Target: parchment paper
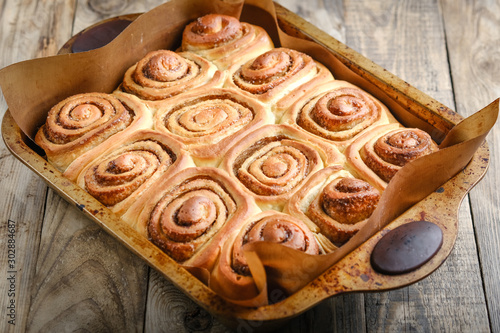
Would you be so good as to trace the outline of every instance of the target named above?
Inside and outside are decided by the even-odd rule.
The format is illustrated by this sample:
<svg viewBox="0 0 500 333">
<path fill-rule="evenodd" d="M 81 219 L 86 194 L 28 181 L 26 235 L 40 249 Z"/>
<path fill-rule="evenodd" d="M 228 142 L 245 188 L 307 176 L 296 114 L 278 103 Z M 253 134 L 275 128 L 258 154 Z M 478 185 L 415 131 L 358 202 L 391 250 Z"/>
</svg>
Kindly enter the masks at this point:
<svg viewBox="0 0 500 333">
<path fill-rule="evenodd" d="M 78 93 L 98 91 L 111 92 L 118 86 L 126 69 L 150 51 L 160 49 L 175 49 L 179 46 L 183 27 L 192 20 L 207 13 L 219 13 L 240 17 L 242 21 L 264 26 L 277 46 L 289 47 L 307 53 L 327 66 L 337 78 L 349 81 L 367 90 L 383 101 L 391 103 L 390 108 L 396 116 L 403 108 L 392 102 L 379 89 L 348 69 L 328 50 L 312 42 L 297 39 L 287 35 L 278 28 L 273 2 L 269 0 L 247 0 L 244 7 L 242 0 L 173 0 L 140 16 L 113 41 L 104 47 L 88 52 L 61 55 L 22 62 L 0 70 L 0 85 L 11 113 L 19 127 L 32 140 L 37 130 L 44 122 L 49 109 L 62 99 Z M 498 100 L 453 128 L 441 144 L 441 151 L 417 160 L 403 167 L 393 179 L 383 194 L 379 204 L 366 226 L 349 241 L 336 251 L 328 255 L 312 256 L 273 243 L 257 243 L 247 246 L 249 264 L 260 293 L 255 299 L 228 300 L 240 305 L 255 306 L 267 304 L 267 284 L 277 285 L 289 293 L 295 292 L 349 253 L 410 207 L 421 200 L 465 167 L 498 118 Z M 305 257 L 309 263 L 314 260 L 316 269 L 307 271 L 306 278 L 303 270 L 295 270 L 297 263 L 304 262 Z M 198 277 L 209 276 L 203 272 L 195 272 Z M 420 179 L 418 183 L 409 179 Z M 301 272 L 299 276 L 293 272 Z"/>
</svg>

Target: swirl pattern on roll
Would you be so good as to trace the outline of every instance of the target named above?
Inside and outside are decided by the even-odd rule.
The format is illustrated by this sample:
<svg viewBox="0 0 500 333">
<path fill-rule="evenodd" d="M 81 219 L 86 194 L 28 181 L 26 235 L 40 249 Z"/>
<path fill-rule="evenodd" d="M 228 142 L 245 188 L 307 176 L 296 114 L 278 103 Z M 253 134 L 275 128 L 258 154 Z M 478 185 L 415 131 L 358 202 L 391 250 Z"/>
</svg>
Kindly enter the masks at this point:
<svg viewBox="0 0 500 333">
<path fill-rule="evenodd" d="M 231 89 L 211 89 L 213 90 L 185 95 L 168 101 L 155 115 L 154 125 L 156 130 L 174 135 L 177 139 L 185 144 L 194 157 L 205 161 L 199 163 L 207 163 L 211 160 L 218 160 L 231 145 L 251 130 L 271 121 L 269 115 L 261 104 Z"/>
<path fill-rule="evenodd" d="M 182 50 L 194 52 L 216 64 L 219 68 L 224 69 L 234 64 L 243 63 L 252 58 L 273 48 L 273 43 L 265 30 L 261 27 L 242 22 L 235 18 L 230 16 L 217 14 L 210 14 L 201 17 L 186 26 L 183 33 L 182 44 Z"/>
<path fill-rule="evenodd" d="M 312 221 L 320 227 L 322 233 L 326 235 L 333 243 L 343 243 L 355 234 L 366 222 L 376 207 L 380 197 L 380 192 L 368 183 L 362 180 L 354 178 L 347 177 L 334 180 L 325 186 L 319 196 L 318 195 L 308 208 L 306 214 Z"/>
<path fill-rule="evenodd" d="M 236 204 L 232 199 L 220 186 L 214 179 L 194 178 L 179 186 L 171 193 L 167 193 L 157 204 L 150 216 L 147 227 L 148 235 L 152 242 L 178 262 L 183 262 L 192 257 L 195 252 L 204 244 L 210 240 L 217 230 L 221 228 L 228 218 L 236 209 Z"/>
<path fill-rule="evenodd" d="M 347 82 L 337 80 L 321 86 L 317 89 L 306 96 L 294 105 L 283 117 L 282 122 L 296 124 L 305 130 L 327 140 L 340 144 L 355 137 L 361 132 L 374 125 L 386 123 L 390 121 L 395 121 L 386 107 L 372 96 L 359 88 Z"/>
<path fill-rule="evenodd" d="M 222 73 L 218 71 L 216 66 L 207 60 L 195 54 L 188 52 L 177 53 L 169 50 L 158 50 L 150 52 L 145 56 L 136 64 L 130 67 L 125 73 L 121 87 L 123 91 L 133 94 L 144 100 L 154 101 L 161 100 L 177 95 L 188 90 L 200 87 L 222 86 Z"/>
<path fill-rule="evenodd" d="M 280 195 L 288 192 L 299 184 L 310 172 L 309 164 L 314 165 L 320 163 L 319 155 L 311 148 L 301 143 L 283 138 L 278 137 L 273 140 L 268 140 L 260 149 L 256 149 L 238 168 L 237 177 L 245 186 L 258 195 L 267 196 L 271 196 Z"/>
<path fill-rule="evenodd" d="M 431 138 L 429 134 L 417 128 L 406 128 L 389 132 L 378 138 L 375 138 L 366 143 L 361 151 L 361 156 L 366 165 L 371 169 L 382 179 L 388 183 L 400 168 L 409 162 L 418 158 L 429 154 L 438 150 L 436 143 Z"/>
<path fill-rule="evenodd" d="M 229 69 L 229 74 L 225 85 L 229 87 L 234 87 L 270 106 L 278 121 L 281 118 L 284 112 L 295 102 L 317 86 L 335 79 L 327 68 L 306 54 L 298 51 L 286 48 L 276 48 L 262 54 L 239 67 L 235 66 Z"/>
<path fill-rule="evenodd" d="M 195 166 L 191 158 L 182 148 L 180 143 L 172 138 L 149 129 L 142 129 L 134 132 L 124 138 L 111 138 L 105 143 L 100 145 L 74 161 L 63 174 L 67 178 L 74 181 L 102 203 L 107 206 L 114 212 L 121 215 L 129 208 L 130 204 L 153 188 L 158 179 L 172 174 L 185 167 Z"/>
<path fill-rule="evenodd" d="M 121 128 L 115 128 L 118 126 L 126 127 L 132 121 L 132 117 L 121 102 L 113 96 L 100 93 L 91 93 L 72 96 L 53 107 L 49 112 L 43 132 L 48 140 L 56 144 L 66 144 L 79 139 L 91 132 L 95 132 L 103 126 L 112 131 L 117 131 Z"/>
<path fill-rule="evenodd" d="M 212 277 L 212 286 L 221 291 L 224 296 L 231 298 L 247 299 L 256 296 L 257 292 L 249 267 L 243 252 L 243 247 L 248 244 L 261 241 L 272 242 L 277 243 L 310 254 L 320 254 L 321 250 L 320 246 L 317 242 L 314 233 L 300 220 L 289 215 L 273 211 L 269 211 L 252 216 L 248 221 L 243 222 L 235 233 L 229 237 L 222 250 L 219 262 L 215 268 Z"/>
<path fill-rule="evenodd" d="M 113 135 L 131 126 L 135 120 L 141 123 L 140 127 L 151 126 L 150 117 L 146 113 L 146 108 L 135 100 L 102 93 L 86 93 L 71 96 L 52 107 L 48 115 L 45 125 L 41 127 L 36 136 L 35 141 L 45 152 L 48 158 L 59 170 L 64 171 L 69 164 L 80 155 L 101 143 Z"/>
<path fill-rule="evenodd" d="M 143 140 L 134 142 L 115 151 L 111 154 L 88 169 L 84 176 L 85 188 L 89 193 L 105 205 L 112 206 L 120 202 L 129 196 L 154 175 L 161 167 L 166 169 L 173 163 L 175 157 L 170 150 L 159 143 L 152 140 Z"/>
<path fill-rule="evenodd" d="M 253 132 L 231 149 L 221 164 L 223 168 L 240 181 L 250 195 L 256 198 L 258 204 L 264 209 L 272 208 L 280 210 L 286 201 L 311 174 L 333 161 L 339 162 L 340 158 L 338 151 L 332 159 L 327 160 L 326 153 L 322 148 L 327 149 L 331 147 L 324 147 L 320 144 L 315 143 L 314 139 L 286 125 L 267 125 Z"/>
<path fill-rule="evenodd" d="M 412 160 L 429 154 L 438 150 L 438 146 L 432 139 L 428 133 L 416 128 L 403 128 L 398 123 L 393 123 L 374 127 L 363 133 L 358 137 L 348 146 L 344 152 L 347 160 L 346 168 L 356 176 L 368 181 L 379 190 L 382 191 L 386 188 L 388 183 L 401 167 Z"/>
<path fill-rule="evenodd" d="M 334 165 L 318 171 L 311 177 L 289 201 L 283 211 L 302 220 L 309 225 L 310 229 L 327 237 L 330 242 L 339 246 L 348 240 L 364 226 L 378 204 L 381 192 L 369 183 L 354 176 L 339 165 Z M 324 249 L 330 246 L 323 245 Z"/>
<path fill-rule="evenodd" d="M 283 48 L 278 48 L 269 51 L 246 63 L 237 71 L 233 75 L 233 82 L 241 89 L 255 95 L 261 95 L 269 92 L 276 87 L 288 80 L 292 80 L 297 74 L 306 69 L 315 65 L 314 60 L 306 54 L 294 50 Z"/>
<path fill-rule="evenodd" d="M 250 272 L 243 253 L 243 246 L 247 244 L 260 241 L 273 242 L 310 254 L 319 254 L 320 250 L 312 232 L 306 225 L 299 220 L 284 214 L 277 213 L 270 214 L 252 223 L 246 227 L 233 244 L 232 259 L 232 269 L 239 274 L 249 276 Z"/>
<path fill-rule="evenodd" d="M 222 170 L 210 167 L 190 167 L 180 171 L 169 177 L 163 177 L 155 184 L 154 189 L 138 199 L 131 207 L 124 216 L 128 220 L 133 220 L 137 221 L 134 227 L 158 247 L 179 263 L 191 266 L 211 268 L 217 258 L 221 244 L 232 231 L 238 220 L 245 219 L 258 209 L 252 199 L 245 196 L 240 187 Z"/>
</svg>

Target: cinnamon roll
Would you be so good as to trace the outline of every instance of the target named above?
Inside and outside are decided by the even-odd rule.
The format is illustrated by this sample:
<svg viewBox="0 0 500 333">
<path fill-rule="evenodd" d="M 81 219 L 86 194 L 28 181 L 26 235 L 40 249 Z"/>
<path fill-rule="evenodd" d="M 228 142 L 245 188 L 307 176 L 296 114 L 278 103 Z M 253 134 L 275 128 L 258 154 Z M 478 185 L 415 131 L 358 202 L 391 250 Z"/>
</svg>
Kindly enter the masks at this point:
<svg viewBox="0 0 500 333">
<path fill-rule="evenodd" d="M 221 71 L 217 70 L 217 67 L 209 61 L 191 52 L 184 52 L 178 53 L 167 50 L 159 50 L 150 52 L 137 63 L 129 68 L 126 72 L 120 87 L 122 91 L 133 94 L 146 101 L 159 101 L 199 87 L 204 87 L 208 89 L 222 86 L 224 77 Z M 148 102 L 149 105 L 156 106 L 154 102 Z"/>
<path fill-rule="evenodd" d="M 253 97 L 271 106 L 277 120 L 279 120 L 283 114 L 291 105 L 308 91 L 319 85 L 330 81 L 334 79 L 332 75 L 327 68 L 309 56 L 301 52 L 286 48 L 277 48 L 266 52 L 240 66 L 234 66 L 230 68 L 226 82 L 226 86 L 236 88 Z"/>
<path fill-rule="evenodd" d="M 306 95 L 293 105 L 284 115 L 280 122 L 293 125 L 337 145 L 341 151 L 361 133 L 372 127 L 396 121 L 385 105 L 363 90 L 347 82 L 336 80 L 320 86 Z"/>
<path fill-rule="evenodd" d="M 188 167 L 194 166 L 192 159 L 182 148 L 180 143 L 167 135 L 148 129 L 137 131 L 125 138 L 111 138 L 105 143 L 98 146 L 73 162 L 62 175 L 73 181 L 114 212 L 121 215 L 126 211 L 132 202 L 136 201 L 138 197 L 146 195 L 148 191 L 155 190 L 155 185 L 160 177 L 166 177 Z"/>
<path fill-rule="evenodd" d="M 219 249 L 229 233 L 233 231 L 238 222 L 256 213 L 258 209 L 253 200 L 244 194 L 234 180 L 230 179 L 226 173 L 220 169 L 208 167 L 196 167 L 186 169 L 168 178 L 161 179 L 155 186 L 154 190 L 143 196 L 134 203 L 124 216 L 126 220 L 137 221 L 135 227 L 141 234 L 147 237 L 158 247 L 179 263 L 188 266 L 201 267 L 211 269 L 219 253 Z"/>
<path fill-rule="evenodd" d="M 186 145 L 186 149 L 190 152 L 198 166 L 217 166 L 221 159 L 232 144 L 245 136 L 248 132 L 272 121 L 272 115 L 266 110 L 262 104 L 245 96 L 238 92 L 231 89 L 213 89 L 200 91 L 195 93 L 182 95 L 167 101 L 155 115 L 154 120 L 154 128 L 159 131 L 172 134 L 178 140 Z"/>
<path fill-rule="evenodd" d="M 300 186 L 305 181 L 315 172 L 330 164 L 343 163 L 343 157 L 334 146 L 326 145 L 303 133 L 287 125 L 267 125 L 249 134 L 235 145 L 231 149 L 221 163 L 220 167 L 224 169 L 244 186 L 245 191 L 254 198 L 259 206 L 264 210 L 272 209 L 281 210 L 286 202 Z"/>
<path fill-rule="evenodd" d="M 369 180 L 380 189 L 385 189 L 388 183 L 400 168 L 409 162 L 420 157 L 427 155 L 438 150 L 438 146 L 426 132 L 416 128 L 398 128 L 394 125 L 384 125 L 375 128 L 365 133 L 357 139 L 347 148 L 345 152 L 348 162 L 347 166 L 352 169 L 354 173 L 358 173 L 363 178 Z"/>
<path fill-rule="evenodd" d="M 191 51 L 211 61 L 223 71 L 233 64 L 241 64 L 273 48 L 274 46 L 272 40 L 264 29 L 258 26 L 243 22 L 233 17 L 219 14 L 210 14 L 199 18 L 186 26 L 183 33 L 181 51 Z"/>
<path fill-rule="evenodd" d="M 79 156 L 103 142 L 113 135 L 128 133 L 139 129 L 152 127 L 152 121 L 150 111 L 135 96 L 113 95 L 102 93 L 85 93 L 68 97 L 51 108 L 48 114 L 46 122 L 38 131 L 34 140 L 45 152 L 49 162 L 62 172 Z"/>
<path fill-rule="evenodd" d="M 247 220 L 242 222 L 239 227 L 228 238 L 222 248 L 220 258 L 213 270 L 210 281 L 210 287 L 218 293 L 229 299 L 247 300 L 256 297 L 259 292 L 255 284 L 245 257 L 243 251 L 244 246 L 251 243 L 261 241 L 280 243 L 285 246 L 310 254 L 319 254 L 324 253 L 316 240 L 315 235 L 302 221 L 289 215 L 273 211 L 268 211 L 256 215 Z"/>
<path fill-rule="evenodd" d="M 322 234 L 326 236 L 333 244 L 340 245 L 348 240 L 364 226 L 377 205 L 381 194 L 378 190 L 366 181 L 355 178 L 340 166 L 332 166 L 321 170 L 314 174 L 290 200 L 283 211 L 314 224 L 310 229 L 315 230 L 313 226 L 317 226 Z"/>
</svg>

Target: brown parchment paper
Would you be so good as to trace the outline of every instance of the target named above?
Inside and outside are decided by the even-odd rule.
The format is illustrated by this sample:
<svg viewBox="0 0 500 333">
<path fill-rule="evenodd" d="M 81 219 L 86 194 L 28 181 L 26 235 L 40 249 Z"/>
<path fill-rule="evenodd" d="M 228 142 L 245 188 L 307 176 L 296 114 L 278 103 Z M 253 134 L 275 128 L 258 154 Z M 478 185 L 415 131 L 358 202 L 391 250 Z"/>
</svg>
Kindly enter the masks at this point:
<svg viewBox="0 0 500 333">
<path fill-rule="evenodd" d="M 65 54 L 20 62 L 4 68 L 0 72 L 0 85 L 10 111 L 14 119 L 23 132 L 33 140 L 37 130 L 45 121 L 48 112 L 51 107 L 65 98 L 78 93 L 93 92 L 104 92 L 111 93 L 118 85 L 127 69 L 150 51 L 161 49 L 174 49 L 178 46 L 184 26 L 189 22 L 208 13 L 219 13 L 239 17 L 243 4 L 243 0 L 172 0 L 140 16 L 110 43 L 101 48 L 86 52 Z"/>
<path fill-rule="evenodd" d="M 44 122 L 49 109 L 59 101 L 71 95 L 86 92 L 111 92 L 118 86 L 126 69 L 143 57 L 149 51 L 160 49 L 175 49 L 179 46 L 183 28 L 191 20 L 209 13 L 220 13 L 239 17 L 243 21 L 264 26 L 277 46 L 293 48 L 308 54 L 328 67 L 336 78 L 348 81 L 366 90 L 384 102 L 399 119 L 404 118 L 406 127 L 423 127 L 428 130 L 430 126 L 419 119 L 413 118 L 397 103 L 384 94 L 381 90 L 347 68 L 329 51 L 318 44 L 289 36 L 278 27 L 274 4 L 269 0 L 247 0 L 244 5 L 242 0 L 172 0 L 140 16 L 114 40 L 106 46 L 92 51 L 74 54 L 68 54 L 27 61 L 9 66 L 0 71 L 0 85 L 11 113 L 19 127 L 29 138 L 33 138 L 37 130 Z M 248 262 L 259 293 L 252 299 L 225 299 L 238 305 L 254 307 L 267 304 L 267 290 L 269 285 L 278 286 L 289 294 L 297 291 L 361 244 L 410 207 L 424 198 L 466 166 L 496 120 L 498 113 L 498 100 L 456 126 L 448 133 L 430 133 L 441 142 L 441 151 L 417 160 L 402 168 L 386 189 L 376 210 L 365 227 L 348 242 L 330 255 L 311 256 L 280 245 L 262 242 L 247 246 Z M 209 284 L 209 272 L 190 269 L 194 275 Z M 308 269 L 300 269 L 300 263 L 308 262 Z M 408 181 L 419 178 L 420 182 Z"/>
<path fill-rule="evenodd" d="M 499 98 L 488 106 L 457 124 L 449 133 L 441 145 L 438 152 L 425 156 L 405 165 L 388 184 L 380 199 L 378 206 L 364 227 L 346 243 L 334 252 L 324 255 L 311 255 L 275 243 L 261 242 L 248 244 L 244 250 L 250 253 L 256 253 L 260 260 L 257 264 L 254 260 L 249 260 L 249 265 L 264 265 L 268 283 L 279 287 L 287 293 L 291 294 L 300 289 L 359 246 L 412 206 L 422 200 L 463 169 L 468 164 L 476 150 L 484 141 L 486 136 L 497 120 L 499 109 Z M 250 306 L 261 300 L 262 296 L 266 291 L 262 289 L 258 298 L 247 300 L 246 304 Z M 412 179 L 417 181 L 408 181 Z"/>
</svg>

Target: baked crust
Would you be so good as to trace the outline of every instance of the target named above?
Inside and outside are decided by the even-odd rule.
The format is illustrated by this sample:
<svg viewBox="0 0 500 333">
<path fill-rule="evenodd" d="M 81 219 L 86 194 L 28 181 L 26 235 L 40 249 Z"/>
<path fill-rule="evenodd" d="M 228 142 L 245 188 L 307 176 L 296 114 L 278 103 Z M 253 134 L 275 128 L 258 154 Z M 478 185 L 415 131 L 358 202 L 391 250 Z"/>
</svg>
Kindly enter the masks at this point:
<svg viewBox="0 0 500 333">
<path fill-rule="evenodd" d="M 173 98 L 161 106 L 154 118 L 154 129 L 161 132 L 170 134 L 178 140 L 183 143 L 194 159 L 198 166 L 217 166 L 222 158 L 233 143 L 245 137 L 249 132 L 262 126 L 273 122 L 272 114 L 259 102 L 232 89 L 223 88 L 219 89 L 205 89 Z"/>
<path fill-rule="evenodd" d="M 369 180 L 375 186 L 380 190 L 384 190 L 390 180 L 401 167 L 412 160 L 429 154 L 438 150 L 438 146 L 431 138 L 429 134 L 419 129 L 413 128 L 405 128 L 397 124 L 380 125 L 366 132 L 365 132 L 348 146 L 345 152 L 347 160 L 346 168 L 361 178 Z"/>
<path fill-rule="evenodd" d="M 314 230 L 323 234 L 333 243 L 339 246 L 348 240 L 364 226 L 377 204 L 381 194 L 377 189 L 364 180 L 358 179 L 340 166 L 334 165 L 323 169 L 314 174 L 288 202 L 283 211 L 303 220 Z"/>
<path fill-rule="evenodd" d="M 278 122 L 283 114 L 292 104 L 317 86 L 324 83 L 334 80 L 333 76 L 325 66 L 315 60 L 310 56 L 298 51 L 286 48 L 276 48 L 262 54 L 257 57 L 250 60 L 242 65 L 235 65 L 229 68 L 225 86 L 240 90 L 247 95 L 260 101 L 270 106 Z"/>
<path fill-rule="evenodd" d="M 281 119 L 280 123 L 288 124 L 307 132 L 337 146 L 343 152 L 347 146 L 362 133 L 373 127 L 385 124 L 397 122 L 385 105 L 368 93 L 356 86 L 345 81 L 335 80 L 319 86 L 306 94 L 299 100 L 291 106 Z"/>
<path fill-rule="evenodd" d="M 151 128 L 152 124 L 151 114 L 147 107 L 133 96 L 113 95 L 102 93 L 86 93 L 71 96 L 63 100 L 51 108 L 48 114 L 46 122 L 38 131 L 34 140 L 45 152 L 49 162 L 62 172 L 78 157 L 115 135 L 122 137 L 133 131 L 144 128 Z"/>
<path fill-rule="evenodd" d="M 234 17 L 216 14 L 211 14 L 201 17 L 187 25 L 183 32 L 183 36 L 181 50 L 193 52 L 213 62 L 219 69 L 224 70 L 233 65 L 239 65 L 265 52 L 274 48 L 273 42 L 265 30 L 261 27 L 240 21 Z"/>
<path fill-rule="evenodd" d="M 220 167 L 225 170 L 242 184 L 246 193 L 254 198 L 259 206 L 264 210 L 272 209 L 281 211 L 286 202 L 311 175 L 328 165 L 335 164 L 340 164 L 344 163 L 344 158 L 334 146 L 328 145 L 288 125 L 267 125 L 249 134 L 230 149 L 221 163 Z"/>
</svg>

